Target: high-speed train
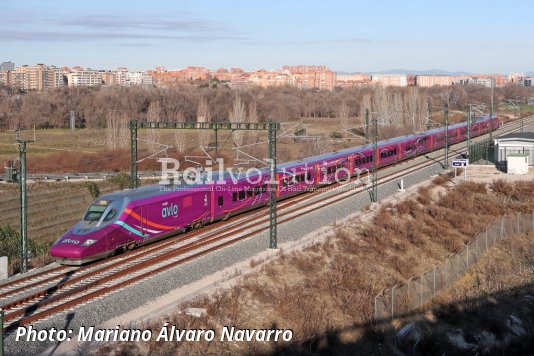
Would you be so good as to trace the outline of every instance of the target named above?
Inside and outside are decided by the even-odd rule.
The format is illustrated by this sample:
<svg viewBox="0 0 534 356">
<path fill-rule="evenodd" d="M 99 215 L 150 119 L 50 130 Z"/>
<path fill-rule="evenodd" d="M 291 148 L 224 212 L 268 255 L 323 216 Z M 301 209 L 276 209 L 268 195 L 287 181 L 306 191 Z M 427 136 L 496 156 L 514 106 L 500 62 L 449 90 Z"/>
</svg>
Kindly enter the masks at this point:
<svg viewBox="0 0 534 356">
<path fill-rule="evenodd" d="M 255 176 L 233 176 L 229 174 L 219 177 L 214 173 L 212 180 L 204 181 L 191 185 L 154 185 L 107 194 L 98 198 L 89 206 L 81 220 L 54 243 L 49 252 L 62 264 L 79 265 L 94 260 L 104 258 L 120 250 L 126 250 L 217 221 L 266 204 L 269 200 L 269 173 L 267 169 L 257 171 Z M 359 172 L 373 167 L 373 144 L 360 146 L 278 165 L 276 173 L 276 199 L 283 199 L 293 195 L 307 192 L 319 186 L 329 184 L 355 175 Z M 445 127 L 377 142 L 376 167 L 387 166 L 444 147 L 446 136 Z M 471 137 L 482 135 L 499 127 L 498 116 L 477 117 L 471 124 Z M 467 139 L 467 122 L 448 126 L 449 143 L 454 144 Z"/>
</svg>

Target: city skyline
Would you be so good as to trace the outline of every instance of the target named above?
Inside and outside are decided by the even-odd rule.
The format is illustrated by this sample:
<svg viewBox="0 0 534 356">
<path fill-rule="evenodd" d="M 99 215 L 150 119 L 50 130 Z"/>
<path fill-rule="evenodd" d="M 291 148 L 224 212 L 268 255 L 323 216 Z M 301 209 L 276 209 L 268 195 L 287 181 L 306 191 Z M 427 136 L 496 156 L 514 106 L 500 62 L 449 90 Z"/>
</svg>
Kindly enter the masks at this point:
<svg viewBox="0 0 534 356">
<path fill-rule="evenodd" d="M 326 4 L 315 1 L 271 2 L 267 5 L 240 1 L 221 3 L 214 1 L 153 1 L 150 5 L 137 1 L 111 3 L 97 0 L 87 4 L 75 4 L 62 0 L 49 4 L 35 1 L 23 0 L 3 4 L 4 17 L 0 27 L 1 60 L 11 60 L 17 64 L 52 63 L 60 67 L 77 65 L 93 68 L 110 68 L 126 67 L 136 70 L 145 70 L 161 65 L 171 69 L 193 65 L 216 69 L 238 67 L 246 70 L 279 68 L 287 64 L 315 63 L 327 65 L 336 72 L 379 72 L 399 68 L 417 71 L 435 68 L 452 72 L 469 72 L 504 73 L 533 71 L 533 50 L 521 16 L 532 12 L 534 5 L 512 0 L 505 4 L 494 1 L 451 2 L 430 4 L 417 0 L 407 4 L 390 1 L 372 4 L 361 2 L 337 1 Z"/>
</svg>

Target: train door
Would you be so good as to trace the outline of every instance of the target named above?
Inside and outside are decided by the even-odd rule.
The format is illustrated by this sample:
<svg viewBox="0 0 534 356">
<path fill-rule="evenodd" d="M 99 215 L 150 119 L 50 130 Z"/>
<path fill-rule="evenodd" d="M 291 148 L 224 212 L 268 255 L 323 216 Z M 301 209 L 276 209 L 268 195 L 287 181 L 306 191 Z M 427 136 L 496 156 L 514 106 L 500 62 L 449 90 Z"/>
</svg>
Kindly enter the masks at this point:
<svg viewBox="0 0 534 356">
<path fill-rule="evenodd" d="M 148 229 L 147 223 L 148 219 L 148 207 L 147 205 L 143 205 L 142 207 L 141 205 L 141 212 L 140 227 L 140 231 L 142 235 L 142 240 L 146 239 L 144 238 L 149 236 L 147 229 Z"/>
<path fill-rule="evenodd" d="M 134 215 L 135 220 L 133 220 L 134 224 L 132 227 L 135 231 L 130 231 L 130 235 L 128 240 L 137 240 L 141 239 L 140 243 L 144 240 L 147 235 L 147 227 L 146 223 L 147 219 L 147 205 L 138 206 L 133 209 Z M 138 233 L 135 233 L 136 230 L 138 230 Z"/>
</svg>

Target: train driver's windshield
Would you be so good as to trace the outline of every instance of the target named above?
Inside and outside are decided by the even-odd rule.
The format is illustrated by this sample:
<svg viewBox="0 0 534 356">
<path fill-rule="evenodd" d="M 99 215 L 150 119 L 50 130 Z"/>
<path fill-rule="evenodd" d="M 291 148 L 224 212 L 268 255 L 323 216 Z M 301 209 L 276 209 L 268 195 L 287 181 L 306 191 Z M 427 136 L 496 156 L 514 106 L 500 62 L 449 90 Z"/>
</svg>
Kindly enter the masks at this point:
<svg viewBox="0 0 534 356">
<path fill-rule="evenodd" d="M 102 200 L 97 200 L 90 206 L 85 215 L 83 220 L 91 222 L 98 221 L 100 220 L 107 207 L 111 202 L 112 201 Z"/>
</svg>

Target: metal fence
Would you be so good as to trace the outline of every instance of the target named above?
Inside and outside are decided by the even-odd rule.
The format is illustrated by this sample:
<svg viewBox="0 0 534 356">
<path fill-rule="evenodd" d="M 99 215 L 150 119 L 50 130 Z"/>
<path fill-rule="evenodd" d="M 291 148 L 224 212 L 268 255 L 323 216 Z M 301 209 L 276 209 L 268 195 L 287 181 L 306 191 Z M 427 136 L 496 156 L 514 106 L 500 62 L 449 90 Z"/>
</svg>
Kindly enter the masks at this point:
<svg viewBox="0 0 534 356">
<path fill-rule="evenodd" d="M 494 244 L 498 241 L 511 236 L 528 233 L 534 229 L 534 213 L 520 213 L 506 215 L 497 219 L 458 252 L 449 256 L 431 269 L 416 277 L 412 277 L 402 284 L 385 289 L 374 298 L 374 320 L 392 319 L 397 315 L 418 309 L 429 301 L 441 290 L 447 287 L 460 277 Z"/>
<path fill-rule="evenodd" d="M 481 141 L 472 143 L 469 147 L 469 163 L 473 163 L 478 162 L 488 164 L 495 163 L 495 148 L 493 140 L 486 139 Z"/>
</svg>

